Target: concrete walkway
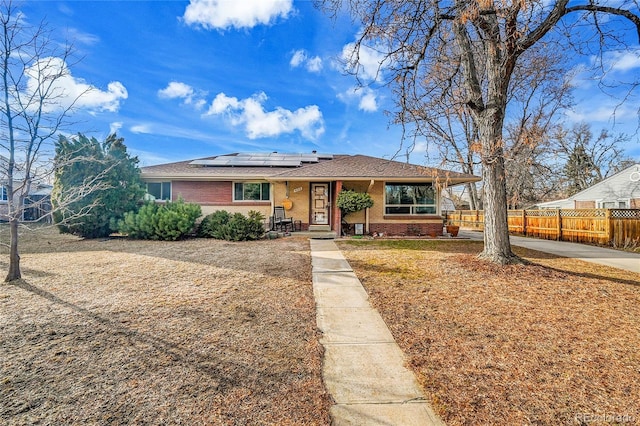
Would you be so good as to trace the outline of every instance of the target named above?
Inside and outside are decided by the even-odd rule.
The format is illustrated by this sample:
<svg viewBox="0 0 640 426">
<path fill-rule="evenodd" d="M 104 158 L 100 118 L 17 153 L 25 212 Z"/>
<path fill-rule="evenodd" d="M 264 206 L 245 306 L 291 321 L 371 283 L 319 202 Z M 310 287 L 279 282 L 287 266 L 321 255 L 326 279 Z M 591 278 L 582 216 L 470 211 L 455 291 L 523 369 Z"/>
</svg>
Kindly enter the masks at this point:
<svg viewBox="0 0 640 426">
<path fill-rule="evenodd" d="M 317 325 L 323 333 L 321 341 L 325 350 L 323 368 L 323 375 L 326 387 L 336 403 L 331 409 L 332 425 L 411 425 L 422 426 L 443 424 L 435 415 L 419 387 L 413 373 L 404 367 L 404 356 L 378 312 L 370 306 L 366 292 L 347 261 L 332 240 L 319 240 L 311 239 L 313 286 L 317 310 Z"/>
<path fill-rule="evenodd" d="M 560 241 L 548 240 L 514 236 L 510 236 L 511 244 L 527 248 L 560 256 L 572 258 L 635 272 L 640 274 L 640 254 L 583 244 Z M 483 240 L 483 233 L 478 231 L 460 230 L 458 236 L 478 240 Z"/>
</svg>

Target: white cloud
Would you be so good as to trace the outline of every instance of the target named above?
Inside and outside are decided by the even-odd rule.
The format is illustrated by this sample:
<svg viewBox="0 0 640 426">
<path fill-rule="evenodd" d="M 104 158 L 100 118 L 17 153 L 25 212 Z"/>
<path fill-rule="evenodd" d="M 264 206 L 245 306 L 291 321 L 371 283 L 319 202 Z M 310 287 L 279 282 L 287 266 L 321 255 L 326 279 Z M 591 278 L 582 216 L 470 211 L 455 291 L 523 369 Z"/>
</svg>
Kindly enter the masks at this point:
<svg viewBox="0 0 640 426">
<path fill-rule="evenodd" d="M 629 50 L 612 52 L 608 52 L 608 56 L 607 60 L 611 65 L 612 70 L 624 72 L 628 71 L 633 69 L 640 68 L 640 48 L 635 50 Z"/>
<path fill-rule="evenodd" d="M 362 88 L 360 87 L 353 87 L 337 95 L 338 98 L 345 103 L 348 104 L 356 100 L 358 104 L 358 109 L 367 112 L 373 112 L 378 111 L 377 96 L 375 91 L 367 87 Z"/>
<path fill-rule="evenodd" d="M 190 0 L 190 4 L 186 8 L 183 18 L 187 24 L 200 26 L 207 29 L 250 28 L 260 24 L 268 25 L 279 17 L 286 18 L 291 12 L 293 8 L 293 0 Z"/>
<path fill-rule="evenodd" d="M 266 93 L 261 92 L 247 99 L 239 100 L 234 97 L 229 97 L 222 93 L 218 94 L 212 103 L 206 115 L 224 115 L 233 126 L 243 126 L 247 136 L 251 139 L 267 137 L 273 137 L 297 131 L 306 139 L 315 140 L 324 133 L 324 122 L 318 106 L 312 105 L 292 111 L 279 107 L 272 111 L 265 111 L 263 104 L 267 99 Z"/>
<path fill-rule="evenodd" d="M 121 122 L 114 122 L 110 124 L 110 134 L 114 134 L 115 133 L 123 127 L 123 123 Z"/>
<path fill-rule="evenodd" d="M 322 60 L 320 57 L 316 56 L 307 61 L 306 66 L 307 70 L 310 72 L 318 72 L 322 70 Z"/>
<path fill-rule="evenodd" d="M 174 81 L 169 83 L 167 87 L 158 91 L 158 96 L 161 98 L 171 99 L 180 98 L 190 98 L 193 96 L 194 92 L 193 88 L 185 83 L 177 82 Z"/>
<path fill-rule="evenodd" d="M 73 105 L 74 109 L 85 109 L 92 113 L 103 111 L 115 112 L 119 109 L 120 101 L 128 98 L 128 92 L 122 83 L 115 81 L 108 84 L 106 92 L 84 82 L 84 80 L 73 77 L 65 62 L 61 58 L 49 57 L 40 60 L 24 71 L 27 78 L 26 94 L 30 96 L 44 86 L 43 82 L 47 79 L 54 80 L 52 86 L 48 87 L 49 93 L 48 98 L 50 102 L 47 106 L 47 113 L 59 108 L 68 108 Z"/>
<path fill-rule="evenodd" d="M 94 45 L 101 41 L 99 37 L 93 34 L 83 32 L 75 28 L 69 28 L 68 31 L 68 37 L 75 42 L 78 42 L 85 45 Z"/>
<path fill-rule="evenodd" d="M 139 125 L 135 125 L 131 126 L 130 130 L 132 133 L 141 134 L 152 134 L 153 132 L 152 127 L 148 124 L 137 124 Z"/>
<path fill-rule="evenodd" d="M 290 66 L 295 68 L 303 64 L 307 57 L 306 53 L 304 49 L 300 49 L 300 50 L 295 51 L 290 61 Z"/>
<path fill-rule="evenodd" d="M 205 93 L 197 93 L 191 86 L 181 82 L 171 81 L 167 87 L 158 91 L 158 96 L 162 99 L 182 99 L 184 104 L 189 105 L 193 105 L 196 109 L 200 109 L 205 106 L 206 102 L 204 98 Z"/>
<path fill-rule="evenodd" d="M 624 104 L 620 105 L 619 100 L 611 99 L 607 99 L 602 96 L 596 97 L 577 105 L 571 110 L 566 112 L 565 115 L 570 122 L 579 122 L 602 123 L 602 125 L 609 125 L 614 122 L 630 122 L 635 125 L 637 118 L 637 109 L 632 105 Z"/>
<path fill-rule="evenodd" d="M 323 65 L 322 60 L 319 56 L 317 56 L 310 58 L 307 53 L 303 48 L 294 52 L 290 61 L 290 66 L 294 68 L 298 67 L 303 66 L 307 69 L 307 71 L 316 73 L 322 70 Z"/>
<path fill-rule="evenodd" d="M 361 45 L 358 54 L 354 53 L 355 43 L 349 43 L 342 47 L 341 59 L 346 66 L 346 69 L 353 72 L 357 70 L 358 75 L 362 78 L 374 81 L 381 79 L 381 70 L 385 62 L 385 56 L 381 53 L 367 46 Z"/>
<path fill-rule="evenodd" d="M 362 96 L 359 103 L 359 109 L 368 112 L 375 112 L 378 108 L 376 100 L 376 95 L 372 90 L 368 89 Z"/>
</svg>

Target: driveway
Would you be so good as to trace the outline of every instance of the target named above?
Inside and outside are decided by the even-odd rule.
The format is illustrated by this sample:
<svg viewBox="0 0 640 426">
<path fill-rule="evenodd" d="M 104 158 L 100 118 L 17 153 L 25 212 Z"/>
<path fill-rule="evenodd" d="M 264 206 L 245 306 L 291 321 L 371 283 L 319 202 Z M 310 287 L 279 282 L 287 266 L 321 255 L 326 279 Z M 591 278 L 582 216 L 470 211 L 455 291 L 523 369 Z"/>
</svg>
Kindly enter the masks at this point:
<svg viewBox="0 0 640 426">
<path fill-rule="evenodd" d="M 514 236 L 510 236 L 511 244 L 560 256 L 568 257 L 613 267 L 630 271 L 640 273 L 640 254 L 583 244 L 560 241 L 538 239 L 525 237 Z M 458 236 L 478 240 L 483 240 L 483 232 L 466 230 L 460 230 Z"/>
</svg>

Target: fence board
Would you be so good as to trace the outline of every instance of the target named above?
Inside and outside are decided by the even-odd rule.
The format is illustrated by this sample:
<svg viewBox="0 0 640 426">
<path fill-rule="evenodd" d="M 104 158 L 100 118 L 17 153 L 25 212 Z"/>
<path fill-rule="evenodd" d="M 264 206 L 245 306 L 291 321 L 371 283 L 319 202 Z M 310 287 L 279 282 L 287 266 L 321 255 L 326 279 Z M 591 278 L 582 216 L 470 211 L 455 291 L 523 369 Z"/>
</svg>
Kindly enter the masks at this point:
<svg viewBox="0 0 640 426">
<path fill-rule="evenodd" d="M 626 246 L 640 243 L 640 209 L 542 209 L 538 210 L 508 210 L 508 224 L 510 233 L 545 239 L 559 240 L 583 243 L 592 243 L 617 247 Z M 459 226 L 464 229 L 484 230 L 484 212 L 473 210 L 458 210 L 446 213 L 447 222 Z"/>
</svg>

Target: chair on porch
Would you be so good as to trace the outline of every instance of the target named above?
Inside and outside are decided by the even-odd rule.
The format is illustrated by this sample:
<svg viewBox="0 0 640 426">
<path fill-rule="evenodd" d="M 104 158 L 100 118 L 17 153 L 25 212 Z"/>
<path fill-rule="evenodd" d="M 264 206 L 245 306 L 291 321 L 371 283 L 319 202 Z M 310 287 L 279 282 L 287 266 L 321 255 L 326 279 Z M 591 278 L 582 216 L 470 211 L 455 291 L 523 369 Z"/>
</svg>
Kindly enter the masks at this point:
<svg viewBox="0 0 640 426">
<path fill-rule="evenodd" d="M 292 217 L 287 218 L 286 216 L 284 207 L 280 206 L 274 206 L 273 226 L 273 230 L 279 229 L 286 232 L 288 228 L 289 229 L 293 230 L 293 226 L 294 222 Z"/>
</svg>

